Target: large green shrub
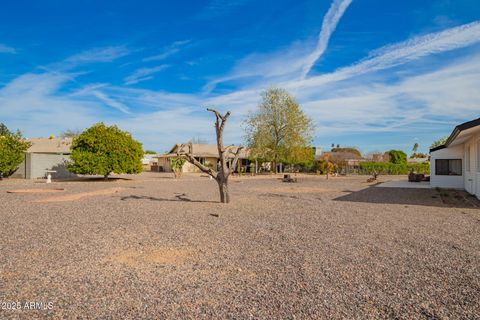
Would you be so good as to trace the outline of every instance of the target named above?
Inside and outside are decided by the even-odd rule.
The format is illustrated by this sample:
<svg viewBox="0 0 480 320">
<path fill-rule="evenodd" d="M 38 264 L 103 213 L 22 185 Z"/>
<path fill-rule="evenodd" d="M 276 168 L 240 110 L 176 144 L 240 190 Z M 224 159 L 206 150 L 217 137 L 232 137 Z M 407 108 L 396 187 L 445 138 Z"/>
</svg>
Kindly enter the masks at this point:
<svg viewBox="0 0 480 320">
<path fill-rule="evenodd" d="M 429 162 L 410 164 L 396 164 L 384 162 L 361 162 L 359 165 L 360 169 L 360 173 L 367 174 L 371 174 L 376 171 L 378 174 L 393 175 L 400 175 L 407 174 L 412 171 L 417 173 L 428 174 L 430 173 L 430 164 Z"/>
<path fill-rule="evenodd" d="M 136 174 L 142 172 L 142 162 L 143 154 L 142 145 L 131 137 L 129 133 L 121 130 L 116 126 L 107 126 L 102 123 L 98 123 L 87 129 L 79 136 L 73 140 L 72 147 L 71 161 L 67 167 L 69 171 L 77 174 L 102 175 L 106 178 L 112 173 L 121 174 L 121 173 Z"/>
<path fill-rule="evenodd" d="M 12 133 L 8 129 L 4 124 L 0 123 L 0 177 L 7 177 L 14 173 L 18 168 L 24 159 L 25 153 L 31 145 L 31 143 L 24 140 L 24 139 L 19 131 Z"/>
<path fill-rule="evenodd" d="M 400 150 L 391 150 L 387 152 L 390 158 L 390 162 L 394 164 L 406 164 L 407 162 L 407 157 L 406 153 Z"/>
</svg>

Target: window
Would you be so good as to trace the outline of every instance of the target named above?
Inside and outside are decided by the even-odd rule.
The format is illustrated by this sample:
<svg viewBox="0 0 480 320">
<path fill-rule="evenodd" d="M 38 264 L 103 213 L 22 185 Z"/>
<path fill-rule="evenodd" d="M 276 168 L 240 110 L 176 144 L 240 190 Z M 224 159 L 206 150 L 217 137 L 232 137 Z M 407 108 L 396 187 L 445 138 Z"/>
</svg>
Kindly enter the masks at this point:
<svg viewBox="0 0 480 320">
<path fill-rule="evenodd" d="M 435 174 L 438 175 L 450 175 L 461 176 L 462 174 L 462 160 L 460 159 L 436 159 L 435 162 Z"/>
<path fill-rule="evenodd" d="M 205 158 L 203 157 L 195 157 L 195 159 L 199 162 L 201 163 L 199 164 L 205 165 Z"/>
<path fill-rule="evenodd" d="M 465 157 L 466 163 L 466 171 L 470 172 L 471 170 L 470 160 L 471 154 L 471 149 L 470 144 L 467 148 Z"/>
</svg>

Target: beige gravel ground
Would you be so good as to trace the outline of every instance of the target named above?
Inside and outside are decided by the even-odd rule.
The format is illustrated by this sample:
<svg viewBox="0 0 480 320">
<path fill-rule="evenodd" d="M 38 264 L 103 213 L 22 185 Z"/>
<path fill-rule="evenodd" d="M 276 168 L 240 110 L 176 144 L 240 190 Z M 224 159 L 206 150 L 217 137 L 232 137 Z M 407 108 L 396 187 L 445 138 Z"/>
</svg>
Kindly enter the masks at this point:
<svg viewBox="0 0 480 320">
<path fill-rule="evenodd" d="M 461 192 L 421 189 L 372 188 L 365 177 L 336 177 L 326 181 L 324 177 L 300 176 L 297 184 L 282 183 L 277 177 L 231 178 L 232 204 L 219 205 L 216 183 L 204 177 L 187 175 L 176 181 L 166 174 L 145 173 L 130 180 L 53 182 L 50 186 L 39 181 L 9 180 L 0 181 L 0 318 L 31 318 L 194 319 L 373 319 L 478 319 L 480 312 L 480 214 L 477 201 Z M 65 188 L 61 193 L 7 193 L 7 190 Z M 400 177 L 381 177 L 382 181 Z"/>
</svg>

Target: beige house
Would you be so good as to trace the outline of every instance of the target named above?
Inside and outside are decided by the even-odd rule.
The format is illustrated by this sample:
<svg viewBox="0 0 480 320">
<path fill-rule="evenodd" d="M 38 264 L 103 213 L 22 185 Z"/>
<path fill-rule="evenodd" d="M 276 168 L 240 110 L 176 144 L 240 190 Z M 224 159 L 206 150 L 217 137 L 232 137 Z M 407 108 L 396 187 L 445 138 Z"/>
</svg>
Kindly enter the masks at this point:
<svg viewBox="0 0 480 320">
<path fill-rule="evenodd" d="M 192 144 L 192 152 L 194 157 L 201 163 L 216 170 L 219 157 L 217 145 L 209 144 Z M 181 145 L 176 143 L 168 153 L 161 155 L 157 157 L 158 171 L 167 172 L 172 172 L 169 162 L 169 158 L 177 157 L 177 152 Z M 244 172 L 248 172 L 249 167 L 251 164 L 248 158 L 248 150 L 244 149 L 241 151 L 238 163 L 239 168 Z M 182 172 L 200 172 L 199 168 L 188 162 L 183 165 Z M 232 146 L 231 148 L 234 153 L 237 151 L 238 147 Z M 185 151 L 188 151 L 188 145 L 185 145 Z"/>
<path fill-rule="evenodd" d="M 53 178 L 68 178 L 76 176 L 66 170 L 65 162 L 70 159 L 72 139 L 70 138 L 32 138 L 26 140 L 32 143 L 31 147 L 26 152 L 24 161 L 20 165 L 12 177 L 17 178 L 31 179 L 44 178 L 47 170 L 57 171 L 51 174 Z"/>
</svg>

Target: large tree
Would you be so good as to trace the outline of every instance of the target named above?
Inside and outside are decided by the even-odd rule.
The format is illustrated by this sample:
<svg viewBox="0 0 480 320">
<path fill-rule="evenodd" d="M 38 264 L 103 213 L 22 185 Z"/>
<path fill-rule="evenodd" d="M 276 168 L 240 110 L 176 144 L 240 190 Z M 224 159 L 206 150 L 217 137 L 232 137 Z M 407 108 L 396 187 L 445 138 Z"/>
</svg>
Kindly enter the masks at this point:
<svg viewBox="0 0 480 320">
<path fill-rule="evenodd" d="M 107 179 L 111 173 L 122 174 L 120 173 L 135 174 L 142 172 L 142 162 L 143 154 L 142 145 L 138 142 L 127 132 L 121 130 L 116 126 L 107 126 L 102 123 L 98 123 L 87 129 L 81 134 L 73 140 L 72 147 L 71 161 L 67 167 L 69 171 L 77 174 L 102 175 Z"/>
<path fill-rule="evenodd" d="M 289 162 L 293 159 L 298 163 L 304 162 L 304 157 L 311 156 L 303 151 L 311 142 L 314 131 L 313 121 L 302 111 L 299 105 L 292 96 L 290 96 L 286 90 L 278 88 L 271 88 L 262 94 L 262 100 L 256 111 L 250 114 L 245 121 L 246 140 L 249 148 L 251 157 L 270 162 L 277 173 L 277 164 L 281 162 Z"/>
<path fill-rule="evenodd" d="M 31 145 L 31 143 L 24 140 L 20 131 L 14 133 L 9 131 L 9 129 L 2 123 L 0 123 L 0 178 L 9 176 L 14 173 L 25 158 L 25 153 Z"/>
<path fill-rule="evenodd" d="M 193 149 L 192 143 L 184 144 L 177 149 L 177 154 L 179 157 L 183 157 L 202 171 L 215 179 L 218 185 L 220 194 L 220 201 L 223 203 L 230 203 L 230 198 L 228 184 L 228 180 L 230 175 L 235 169 L 237 166 L 238 160 L 243 149 L 242 147 L 229 146 L 225 147 L 223 141 L 223 133 L 225 125 L 231 113 L 229 110 L 223 117 L 218 111 L 211 109 L 206 109 L 215 114 L 216 118 L 215 127 L 216 130 L 217 146 L 219 157 L 219 161 L 218 170 L 215 170 L 202 164 L 194 157 L 192 147 Z"/>
</svg>

